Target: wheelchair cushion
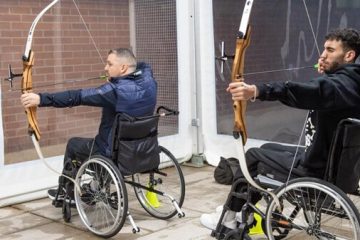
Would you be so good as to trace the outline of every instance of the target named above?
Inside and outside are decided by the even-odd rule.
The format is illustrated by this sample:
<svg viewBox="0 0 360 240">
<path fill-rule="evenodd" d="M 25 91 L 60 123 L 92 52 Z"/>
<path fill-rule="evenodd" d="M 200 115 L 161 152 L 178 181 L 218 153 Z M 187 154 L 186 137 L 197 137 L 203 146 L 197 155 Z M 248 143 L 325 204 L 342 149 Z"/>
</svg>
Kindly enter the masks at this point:
<svg viewBox="0 0 360 240">
<path fill-rule="evenodd" d="M 278 167 L 278 165 L 267 162 L 263 161 L 259 162 L 257 167 L 259 175 L 260 174 L 266 176 L 270 178 L 281 182 L 285 182 L 287 181 L 290 169 L 286 169 L 281 167 Z M 305 174 L 301 172 L 296 170 L 296 168 L 294 168 L 290 177 L 290 179 L 301 177 L 305 175 Z"/>
<path fill-rule="evenodd" d="M 158 140 L 157 138 L 158 116 L 141 117 L 136 118 L 120 112 L 116 117 L 113 129 L 113 159 L 118 166 L 121 173 L 125 175 L 130 175 L 135 173 L 148 171 L 157 168 L 160 162 Z"/>
</svg>

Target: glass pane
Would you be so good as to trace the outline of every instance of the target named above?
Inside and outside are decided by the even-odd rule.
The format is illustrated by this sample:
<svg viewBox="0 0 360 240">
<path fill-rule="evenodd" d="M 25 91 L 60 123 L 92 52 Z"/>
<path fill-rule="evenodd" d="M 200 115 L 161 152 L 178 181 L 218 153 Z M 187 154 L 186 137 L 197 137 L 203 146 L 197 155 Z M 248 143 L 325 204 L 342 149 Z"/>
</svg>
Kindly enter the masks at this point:
<svg viewBox="0 0 360 240">
<path fill-rule="evenodd" d="M 176 16 L 176 0 L 135 0 L 135 14 L 136 54 L 139 59 L 144 60 L 152 65 L 155 77 L 158 83 L 158 106 L 163 105 L 174 109 L 178 109 L 178 85 L 177 39 Z M 169 135 L 174 134 L 178 132 L 178 117 L 167 117 L 161 119 L 159 125 L 159 132 L 160 136 Z"/>
<path fill-rule="evenodd" d="M 305 1 L 309 14 L 308 18 L 304 4 L 302 0 L 274 1 L 256 0 L 253 6 L 250 22 L 252 28 L 251 41 L 245 56 L 245 81 L 250 84 L 277 81 L 298 81 L 305 82 L 318 75 L 313 66 L 317 61 L 320 52 L 323 48 L 323 39 L 329 29 L 348 26 L 359 29 L 360 24 L 357 18 L 359 7 L 354 4 L 344 4 L 344 1 Z M 305 120 L 307 111 L 289 108 L 277 102 L 263 102 L 257 101 L 253 103 L 248 102 L 246 115 L 248 135 L 251 138 L 290 143 L 297 143 L 299 139 Z M 231 0 L 213 0 L 215 48 L 216 57 L 221 57 L 221 41 L 225 41 L 225 54 L 234 55 L 236 37 L 245 1 Z M 217 124 L 218 133 L 225 134 L 232 134 L 233 120 L 232 99 L 225 90 L 230 81 L 232 61 L 231 60 L 224 63 L 224 72 L 221 73 L 221 62 L 216 60 L 216 64 Z M 309 17 L 314 31 L 313 35 L 309 22 Z M 314 40 L 314 34 L 319 48 L 319 52 Z"/>
</svg>

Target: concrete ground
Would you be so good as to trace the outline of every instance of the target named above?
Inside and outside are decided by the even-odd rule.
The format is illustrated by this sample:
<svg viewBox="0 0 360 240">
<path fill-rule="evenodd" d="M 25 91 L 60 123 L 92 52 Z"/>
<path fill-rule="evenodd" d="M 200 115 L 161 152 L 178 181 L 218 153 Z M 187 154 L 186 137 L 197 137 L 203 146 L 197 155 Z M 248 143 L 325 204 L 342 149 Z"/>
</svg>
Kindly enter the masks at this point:
<svg viewBox="0 0 360 240">
<path fill-rule="evenodd" d="M 111 239 L 125 239 L 130 240 L 134 239 L 149 240 L 159 239 L 186 240 L 194 239 L 198 240 L 213 239 L 210 235 L 211 231 L 203 227 L 200 223 L 199 218 L 202 213 L 208 213 L 213 211 L 219 205 L 223 205 L 231 186 L 221 185 L 216 183 L 213 177 L 214 167 L 206 165 L 204 167 L 198 168 L 187 166 L 182 166 L 183 171 L 186 183 L 186 194 L 184 203 L 182 209 L 187 215 L 183 218 L 174 217 L 169 220 L 162 220 L 156 219 L 150 216 L 142 208 L 135 197 L 132 189 L 128 188 L 129 200 L 129 207 L 135 222 L 141 230 L 139 233 L 133 234 L 131 225 L 127 220 L 120 232 Z M 51 203 L 51 199 L 46 198 L 7 207 L 0 208 L 0 240 L 21 239 L 25 240 L 32 239 L 40 240 L 71 239 L 101 239 L 87 230 L 81 221 L 75 209 L 70 223 L 65 223 L 62 217 L 61 208 L 54 208 Z M 257 235 L 255 239 L 266 239 L 261 235 Z"/>
</svg>

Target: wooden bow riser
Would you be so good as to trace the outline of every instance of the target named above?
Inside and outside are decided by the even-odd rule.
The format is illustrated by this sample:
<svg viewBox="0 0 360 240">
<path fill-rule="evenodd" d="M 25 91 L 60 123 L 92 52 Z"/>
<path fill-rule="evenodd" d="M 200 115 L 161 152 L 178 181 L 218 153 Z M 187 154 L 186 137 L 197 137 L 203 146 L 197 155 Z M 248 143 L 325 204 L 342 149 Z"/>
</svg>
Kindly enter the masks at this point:
<svg viewBox="0 0 360 240">
<path fill-rule="evenodd" d="M 241 77 L 243 77 L 244 69 L 245 52 L 247 48 L 250 44 L 251 29 L 249 26 L 244 38 L 237 38 L 236 43 L 236 48 L 234 60 L 232 67 L 232 75 L 231 73 L 232 82 L 239 82 Z M 241 134 L 244 146 L 247 140 L 247 135 L 245 118 L 246 106 L 246 101 L 233 101 L 234 119 L 234 129 L 233 134 L 235 138 L 239 138 L 239 134 Z"/>
<path fill-rule="evenodd" d="M 32 51 L 31 51 L 29 56 L 27 60 L 23 60 L 23 74 L 22 83 L 21 90 L 22 88 L 22 93 L 25 93 L 26 90 L 31 90 L 32 88 L 32 68 L 34 64 L 34 55 Z M 41 135 L 38 124 L 36 111 L 38 107 L 31 107 L 25 109 L 29 125 L 28 127 L 28 131 L 29 135 L 30 135 L 34 134 L 37 140 L 39 141 Z"/>
</svg>

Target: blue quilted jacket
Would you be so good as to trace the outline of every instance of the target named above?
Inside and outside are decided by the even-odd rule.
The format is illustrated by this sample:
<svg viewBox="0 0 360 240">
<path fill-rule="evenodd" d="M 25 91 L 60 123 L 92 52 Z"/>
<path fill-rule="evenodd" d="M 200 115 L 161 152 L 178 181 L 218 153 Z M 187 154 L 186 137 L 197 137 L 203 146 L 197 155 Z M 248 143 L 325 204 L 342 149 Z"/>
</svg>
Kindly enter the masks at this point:
<svg viewBox="0 0 360 240">
<path fill-rule="evenodd" d="M 95 142 L 102 155 L 111 157 L 111 144 L 112 138 L 111 133 L 111 129 L 117 112 L 124 112 L 132 116 L 141 116 L 152 115 L 155 109 L 157 92 L 157 84 L 153 77 L 152 71 L 149 65 L 145 63 L 138 63 L 137 70 L 133 73 L 122 77 L 112 78 L 106 83 L 96 88 L 92 88 L 66 91 L 54 93 L 40 93 L 40 107 L 47 106 L 51 106 L 59 108 L 66 107 L 71 107 L 81 105 L 102 107 L 102 115 L 98 133 L 95 138 Z"/>
</svg>

